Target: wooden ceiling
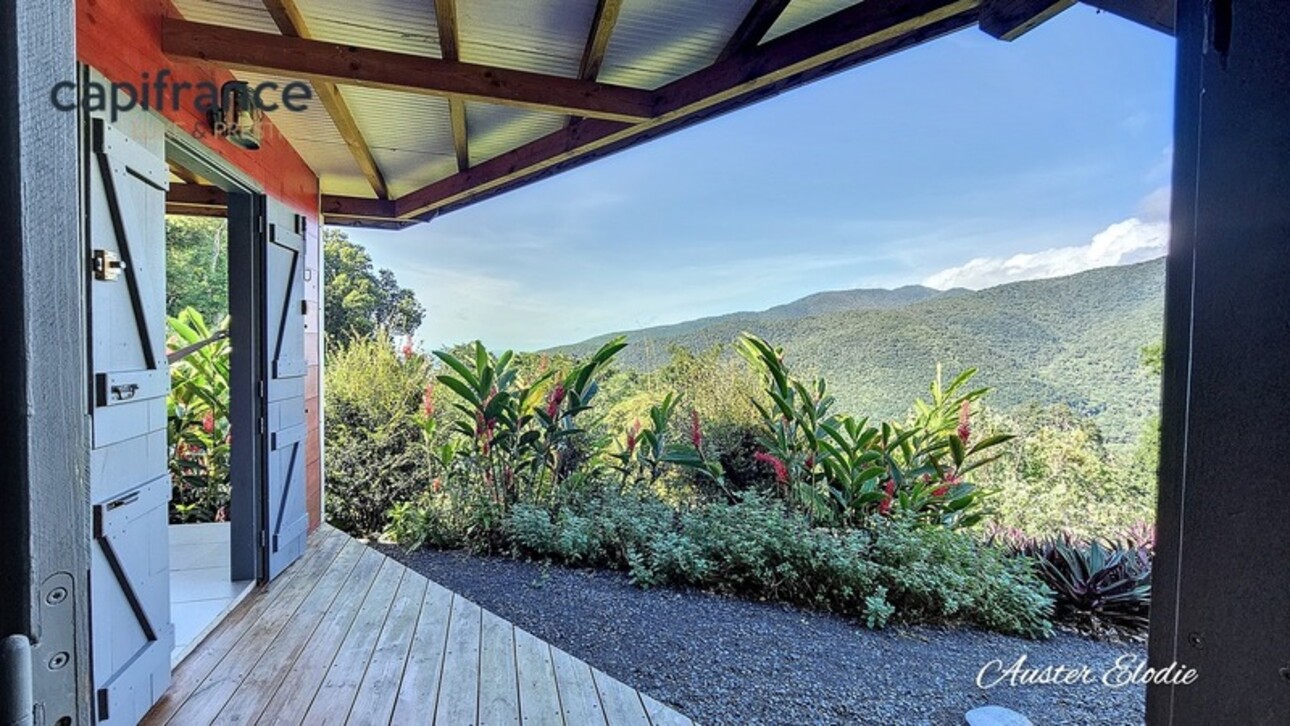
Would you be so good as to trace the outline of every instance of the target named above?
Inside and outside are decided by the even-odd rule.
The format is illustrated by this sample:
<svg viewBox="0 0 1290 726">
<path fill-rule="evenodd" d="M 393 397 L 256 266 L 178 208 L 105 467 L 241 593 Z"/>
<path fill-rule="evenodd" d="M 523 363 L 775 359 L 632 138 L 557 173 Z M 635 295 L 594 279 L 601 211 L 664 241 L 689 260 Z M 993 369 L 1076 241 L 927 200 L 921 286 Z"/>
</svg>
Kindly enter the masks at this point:
<svg viewBox="0 0 1290 726">
<path fill-rule="evenodd" d="M 277 33 L 171 18 L 164 26 L 163 48 L 172 58 L 210 62 L 232 70 L 307 79 L 371 189 L 371 196 L 324 194 L 321 207 L 327 223 L 397 228 L 442 214 L 835 73 L 976 24 L 995 37 L 1010 41 L 1074 4 L 1076 0 L 865 0 L 768 39 L 768 33 L 795 0 L 753 0 L 708 64 L 654 88 L 645 88 L 601 82 L 600 74 L 626 0 L 567 0 L 565 6 L 583 2 L 595 4 L 576 75 L 557 75 L 519 67 L 463 62 L 461 48 L 472 40 L 463 36 L 456 0 L 425 0 L 427 13 L 434 13 L 439 58 L 328 41 L 312 32 L 301 0 L 262 0 Z M 340 88 L 352 86 L 446 98 L 456 172 L 396 195 Z M 561 114 L 568 118 L 555 130 L 472 165 L 472 131 L 467 122 L 467 103 L 482 103 Z M 1172 0 L 1087 0 L 1091 4 L 1167 32 L 1172 30 Z M 214 203 L 213 196 L 188 188 L 176 193 L 187 203 Z M 354 15 L 362 16 L 364 8 L 355 2 Z"/>
</svg>

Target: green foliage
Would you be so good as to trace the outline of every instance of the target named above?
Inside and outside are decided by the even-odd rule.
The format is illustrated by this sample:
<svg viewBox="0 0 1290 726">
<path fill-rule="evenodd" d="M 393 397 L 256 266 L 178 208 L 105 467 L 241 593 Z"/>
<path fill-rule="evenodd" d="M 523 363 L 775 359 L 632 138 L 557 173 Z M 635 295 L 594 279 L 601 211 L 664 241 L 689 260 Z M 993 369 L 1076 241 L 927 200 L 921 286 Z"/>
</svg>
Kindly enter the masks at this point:
<svg viewBox="0 0 1290 726">
<path fill-rule="evenodd" d="M 807 518 L 757 494 L 739 497 L 734 503 L 714 502 L 681 513 L 659 503 L 612 495 L 553 511 L 532 505 L 516 506 L 508 522 L 508 538 L 517 552 L 574 564 L 626 568 L 639 586 L 687 585 L 740 596 L 784 601 L 856 616 L 873 628 L 890 622 L 943 622 L 964 623 L 1012 634 L 1043 638 L 1050 632 L 1048 594 L 1024 560 L 1010 558 L 964 534 L 941 528 L 926 528 L 904 518 L 870 520 L 863 529 L 829 530 L 813 527 Z"/>
<path fill-rule="evenodd" d="M 1095 421 L 1064 407 L 1023 410 L 1010 415 L 988 412 L 981 428 L 986 432 L 1003 429 L 1020 433 L 1016 439 L 1005 445 L 1005 456 L 982 472 L 995 485 L 991 501 L 997 522 L 1037 535 L 1068 529 L 1085 536 L 1108 537 L 1134 523 L 1154 518 L 1155 488 L 1154 464 L 1133 464 L 1109 450 Z"/>
<path fill-rule="evenodd" d="M 460 414 L 450 432 L 457 437 L 455 476 L 464 477 L 504 511 L 517 502 L 547 501 L 596 473 L 589 450 L 598 448 L 597 442 L 590 442 L 578 420 L 590 411 L 599 389 L 599 375 L 626 344 L 621 338 L 602 345 L 588 360 L 572 366 L 564 375 L 551 368 L 525 380 L 512 350 L 494 356 L 478 341 L 471 347 L 469 356 L 459 356 L 449 351 L 436 351 L 434 355 L 447 367 L 436 380 L 456 396 L 453 406 Z"/>
<path fill-rule="evenodd" d="M 186 308 L 193 308 L 206 320 L 214 321 L 222 319 L 229 311 L 228 261 L 227 256 L 228 245 L 227 222 L 221 218 L 166 216 L 166 264 L 167 278 L 166 307 L 168 316 L 177 318 Z"/>
<path fill-rule="evenodd" d="M 380 329 L 393 336 L 412 335 L 423 321 L 424 311 L 412 290 L 400 287 L 393 273 L 387 269 L 375 270 L 370 256 L 360 244 L 350 241 L 346 232 L 332 228 L 323 228 L 325 331 L 331 344 L 341 344 L 355 337 L 371 336 Z"/>
<path fill-rule="evenodd" d="M 904 417 L 910 401 L 925 390 L 927 375 L 939 362 L 949 371 L 986 363 L 975 382 L 992 388 L 991 405 L 1005 412 L 1031 405 L 1067 405 L 1081 415 L 1095 417 L 1111 446 L 1129 445 L 1158 406 L 1158 381 L 1141 373 L 1139 347 L 1158 338 L 1163 324 L 1163 262 L 1158 260 L 1135 265 L 1104 268 L 1066 277 L 1014 283 L 978 291 L 911 288 L 824 293 L 760 313 L 740 313 L 627 333 L 633 344 L 619 359 L 625 370 L 647 376 L 669 362 L 668 350 L 675 345 L 696 353 L 731 344 L 746 330 L 791 350 L 796 368 L 827 379 L 840 410 L 862 412 L 873 420 L 895 420 Z M 558 349 L 574 356 L 592 350 L 602 338 Z M 705 420 L 717 420 L 705 411 Z"/>
<path fill-rule="evenodd" d="M 417 415 L 430 369 L 422 356 L 400 356 L 388 334 L 380 330 L 375 336 L 351 340 L 347 346 L 331 345 L 325 369 L 325 431 L 327 451 L 326 515 L 333 525 L 357 534 L 378 534 L 388 525 L 387 513 L 398 503 L 412 501 L 428 482 L 423 467 L 422 430 Z"/>
<path fill-rule="evenodd" d="M 976 371 L 968 368 L 945 386 L 938 367 L 928 400 L 915 400 L 913 417 L 907 426 L 888 421 L 871 427 L 867 420 L 829 412 L 834 402 L 823 378 L 806 385 L 792 375 L 785 364 L 783 350 L 745 332 L 738 350 L 762 376 L 770 403 L 753 400 L 764 427 L 761 441 L 768 452 L 756 456 L 772 468 L 784 494 L 818 522 L 849 525 L 874 515 L 906 514 L 915 520 L 955 528 L 979 523 L 984 490 L 965 478 L 976 469 L 998 458 L 989 451 L 1011 439 L 1008 434 L 996 434 L 971 442 L 971 409 L 989 390 L 964 388 Z"/>
<path fill-rule="evenodd" d="M 171 389 L 167 399 L 169 463 L 172 484 L 171 523 L 209 522 L 226 520 L 231 489 L 229 404 L 230 396 L 230 345 L 227 337 L 211 342 L 170 366 Z M 229 321 L 226 316 L 215 330 L 211 329 L 200 312 L 193 308 L 185 308 L 175 317 L 169 318 L 167 348 L 172 351 L 208 341 L 219 331 L 227 334 Z"/>
<path fill-rule="evenodd" d="M 1109 629 L 1130 633 L 1145 633 L 1149 620 L 1152 556 L 1148 545 L 1135 543 L 1105 544 L 1095 540 L 1081 540 L 1064 533 L 1060 536 L 1021 542 L 1015 552 L 1035 563 L 1038 574 L 1056 595 L 1056 614 L 1059 619 L 1095 634 L 1103 634 Z M 1138 535 L 1134 533 L 1127 538 L 1131 541 Z"/>
</svg>

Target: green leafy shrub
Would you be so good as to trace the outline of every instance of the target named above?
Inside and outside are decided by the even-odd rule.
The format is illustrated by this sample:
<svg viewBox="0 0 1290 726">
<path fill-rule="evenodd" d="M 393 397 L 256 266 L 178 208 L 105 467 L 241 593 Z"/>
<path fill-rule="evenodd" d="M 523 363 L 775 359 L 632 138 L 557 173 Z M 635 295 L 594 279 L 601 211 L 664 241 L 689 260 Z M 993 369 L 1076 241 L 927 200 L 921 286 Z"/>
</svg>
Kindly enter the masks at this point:
<svg viewBox="0 0 1290 726">
<path fill-rule="evenodd" d="M 508 536 L 517 553 L 575 564 L 626 568 L 639 586 L 684 585 L 751 598 L 778 600 L 860 617 L 873 628 L 893 622 L 957 622 L 1030 637 L 1047 636 L 1051 601 L 1029 564 L 950 529 L 921 527 L 908 518 L 870 519 L 864 528 L 833 530 L 814 527 L 806 517 L 762 496 L 744 495 L 731 504 L 716 501 L 681 513 L 660 503 L 619 496 L 601 497 L 578 507 L 565 506 L 553 512 L 529 504 L 515 507 L 508 521 Z"/>
<path fill-rule="evenodd" d="M 171 388 L 167 398 L 169 463 L 172 485 L 170 521 L 176 523 L 224 521 L 227 517 L 231 491 L 229 402 L 230 398 L 230 346 L 227 336 L 229 321 L 227 316 L 212 330 L 199 311 L 191 307 L 168 319 L 167 349 L 173 352 L 188 349 L 188 354 L 170 366 Z"/>
<path fill-rule="evenodd" d="M 327 404 L 325 411 L 327 458 L 327 517 L 332 524 L 354 534 L 367 535 L 381 533 L 389 524 L 389 513 L 397 503 L 413 501 L 429 483 L 425 475 L 422 430 L 416 418 L 429 374 L 427 363 L 420 355 L 399 353 L 389 336 L 383 332 L 371 337 L 354 339 L 344 346 L 333 346 L 328 353 L 325 377 Z"/>
</svg>

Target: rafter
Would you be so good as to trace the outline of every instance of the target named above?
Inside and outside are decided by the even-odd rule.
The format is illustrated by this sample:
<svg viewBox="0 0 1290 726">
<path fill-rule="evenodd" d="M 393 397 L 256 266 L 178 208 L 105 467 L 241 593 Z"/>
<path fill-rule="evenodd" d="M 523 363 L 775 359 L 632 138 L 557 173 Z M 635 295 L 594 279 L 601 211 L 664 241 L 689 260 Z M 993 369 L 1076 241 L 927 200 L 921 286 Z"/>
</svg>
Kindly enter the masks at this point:
<svg viewBox="0 0 1290 726">
<path fill-rule="evenodd" d="M 592 81 L 597 78 L 607 50 L 610 39 L 621 9 L 621 0 L 598 0 L 589 34 L 580 63 L 578 77 L 583 80 Z"/>
<path fill-rule="evenodd" d="M 792 0 L 757 0 L 746 15 L 718 57 L 718 62 L 726 59 L 735 54 L 752 48 L 759 44 Z"/>
<path fill-rule="evenodd" d="M 333 83 L 320 80 L 312 84 L 320 100 L 361 171 L 368 180 L 378 198 L 389 199 L 388 185 L 374 157 L 338 87 Z M 283 36 L 294 38 L 310 39 L 311 35 L 304 18 L 294 0 L 264 0 L 264 4 Z"/>
<path fill-rule="evenodd" d="M 641 121 L 653 115 L 653 93 L 644 90 L 535 73 L 270 34 L 168 18 L 163 23 L 163 50 L 173 58 L 207 61 L 230 68 L 304 77 L 313 80 L 450 97 L 592 117 L 628 121 Z"/>
<path fill-rule="evenodd" d="M 500 156 L 399 198 L 395 204 L 399 217 L 410 218 L 455 208 L 692 124 L 824 76 L 909 47 L 976 23 L 978 0 L 891 0 L 859 3 L 764 44 L 735 53 L 727 59 L 664 86 L 657 91 L 655 118 L 632 125 L 593 119 L 580 121 Z"/>
<path fill-rule="evenodd" d="M 979 25 L 984 32 L 1000 40 L 1011 41 L 1016 39 L 1067 9 L 1075 4 L 1076 0 L 983 0 Z"/>
<path fill-rule="evenodd" d="M 435 0 L 436 22 L 442 59 L 448 61 L 460 61 L 459 36 L 455 0 Z M 448 98 L 452 139 L 459 172 L 469 168 L 469 135 L 465 103 L 461 98 L 452 97 Z"/>
</svg>

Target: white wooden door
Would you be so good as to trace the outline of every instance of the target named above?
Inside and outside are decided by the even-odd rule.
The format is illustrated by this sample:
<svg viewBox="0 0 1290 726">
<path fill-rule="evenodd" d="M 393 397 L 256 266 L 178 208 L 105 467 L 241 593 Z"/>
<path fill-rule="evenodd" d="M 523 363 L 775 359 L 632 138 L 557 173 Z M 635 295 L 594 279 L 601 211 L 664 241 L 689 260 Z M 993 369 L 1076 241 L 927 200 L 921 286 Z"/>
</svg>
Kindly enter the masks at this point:
<svg viewBox="0 0 1290 726">
<path fill-rule="evenodd" d="M 166 407 L 169 379 L 165 350 L 165 196 L 168 183 L 162 123 L 147 114 L 133 114 L 116 126 L 100 118 L 91 118 L 86 164 L 86 253 L 91 261 L 88 300 L 92 446 L 90 479 L 93 526 L 91 573 L 91 631 L 96 714 L 99 724 L 135 724 L 168 687 L 173 633 L 169 604 L 168 510 L 171 488 L 167 464 Z"/>
</svg>

